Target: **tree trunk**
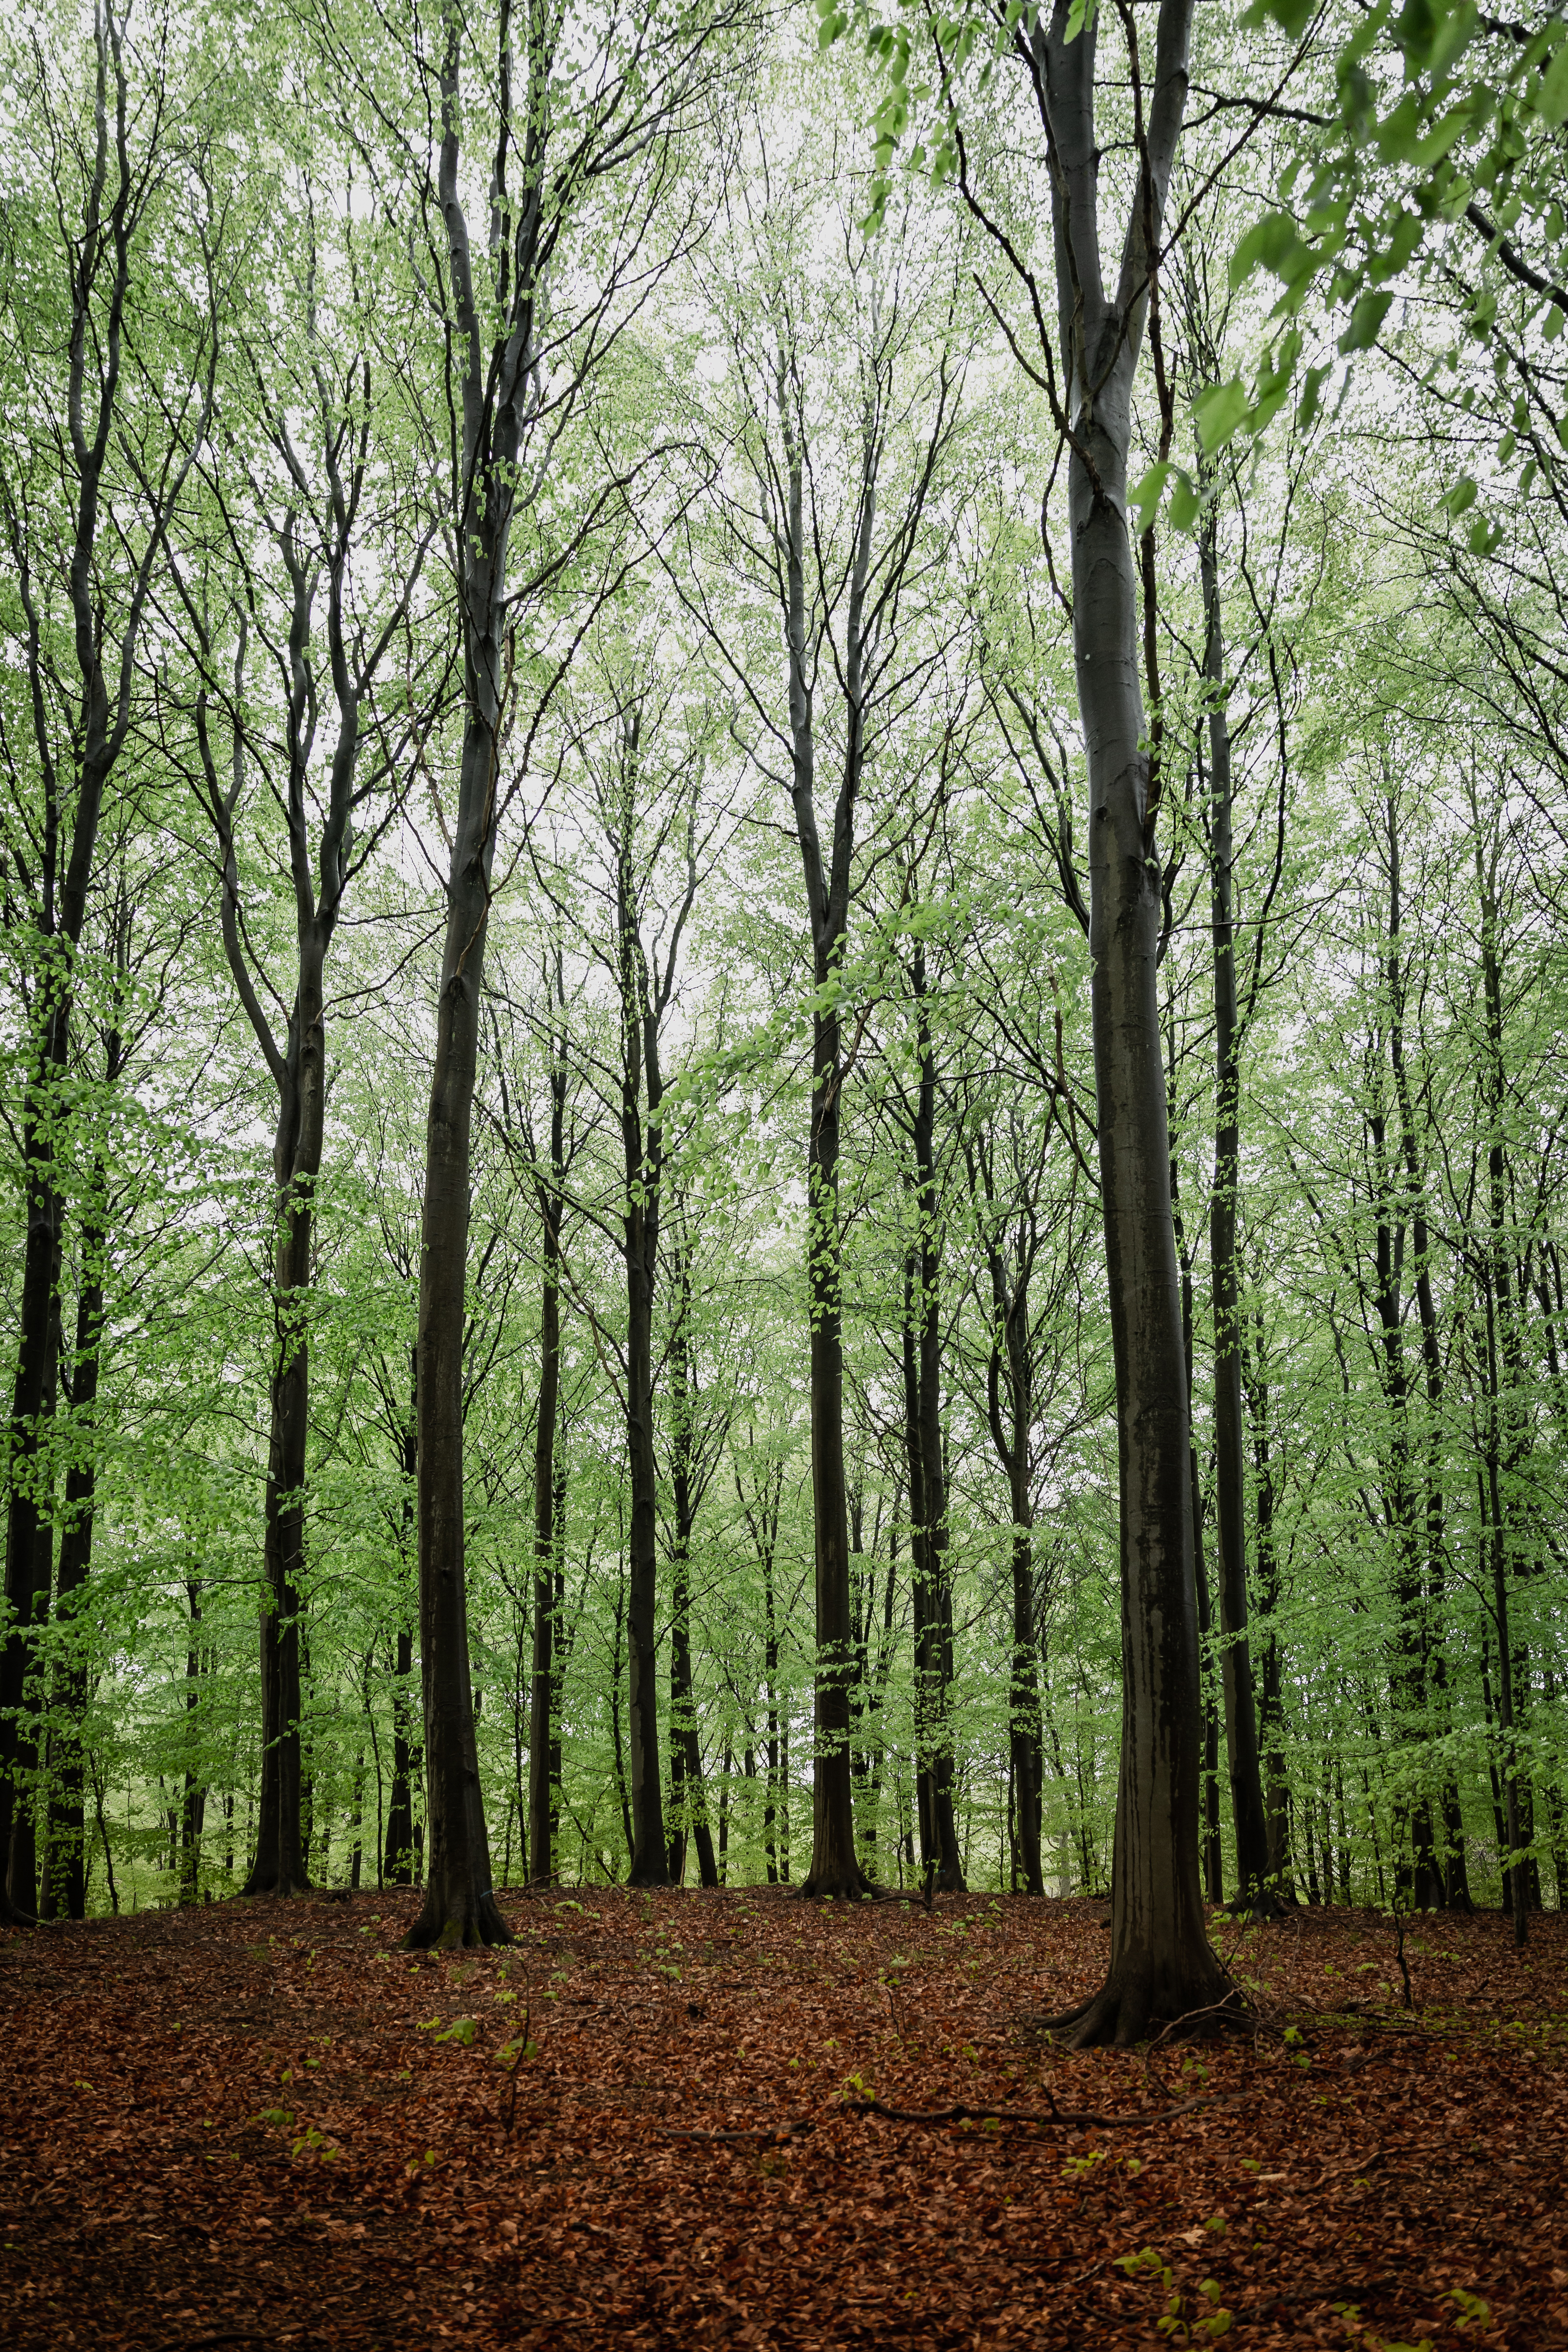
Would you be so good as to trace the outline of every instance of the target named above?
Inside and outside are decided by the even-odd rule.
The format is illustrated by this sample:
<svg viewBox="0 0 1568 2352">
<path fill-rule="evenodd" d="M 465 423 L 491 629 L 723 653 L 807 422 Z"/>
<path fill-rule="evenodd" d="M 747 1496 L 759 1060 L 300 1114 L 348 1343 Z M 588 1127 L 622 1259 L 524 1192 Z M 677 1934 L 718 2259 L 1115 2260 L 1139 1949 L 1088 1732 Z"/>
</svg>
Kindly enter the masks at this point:
<svg viewBox="0 0 1568 2352">
<path fill-rule="evenodd" d="M 677 1263 L 678 1324 L 671 1340 L 671 1468 L 675 1522 L 672 1569 L 671 1726 L 673 1812 L 669 1868 L 674 1884 L 683 1883 L 687 1835 L 696 1845 L 701 1886 L 713 1889 L 720 1883 L 710 1825 L 702 1770 L 690 1645 L 689 1559 L 696 1506 L 693 1453 L 695 1385 L 689 1337 L 692 1297 L 689 1263 L 683 1250 Z M 679 1757 L 679 1789 L 674 1769 Z"/>
<path fill-rule="evenodd" d="M 55 1573 L 55 1439 L 59 1370 L 60 1310 L 58 1294 L 60 1265 L 57 1255 L 47 1337 L 45 1383 L 33 1472 L 37 1506 L 32 1578 L 26 1602 L 22 1708 L 15 1727 L 16 1797 L 5 1888 L 16 1914 L 30 1918 L 37 1909 L 38 1832 L 47 1696 L 42 1643 L 49 1617 Z"/>
<path fill-rule="evenodd" d="M 500 551 L 493 546 L 494 520 L 474 526 L 466 575 L 468 707 L 463 744 L 458 821 L 453 842 L 428 1120 L 420 1276 L 417 1381 L 419 1600 L 426 1792 L 426 1901 L 407 1940 L 411 1948 L 510 1942 L 510 1933 L 495 1903 L 472 1706 L 466 1587 L 463 1438 L 463 1358 L 471 1156 L 470 1129 L 478 1053 L 479 997 L 494 846 L 493 803 L 501 692 L 500 614 L 480 629 L 473 600 L 499 591 Z"/>
<path fill-rule="evenodd" d="M 1423 1674 L 1429 1676 L 1439 1738 L 1450 1729 L 1446 1641 L 1447 1608 L 1447 1549 L 1442 1415 L 1445 1379 L 1430 1268 L 1430 1236 L 1426 1219 L 1425 1184 L 1404 1047 L 1404 976 L 1391 945 L 1391 974 L 1397 985 L 1392 1010 L 1390 1049 L 1410 1217 L 1427 1414 L 1425 1514 L 1426 1603 L 1420 1637 Z M 1440 1799 L 1444 1832 L 1442 1856 L 1436 1853 L 1426 1811 L 1425 1838 L 1418 1822 L 1414 1899 L 1417 1907 L 1447 1905 L 1468 1912 L 1471 1907 L 1458 1779 L 1450 1767 L 1445 1774 Z M 1386 803 L 1391 856 L 1391 933 L 1397 928 L 1397 807 L 1391 793 Z"/>
<path fill-rule="evenodd" d="M 1075 669 L 1089 768 L 1091 996 L 1102 1206 L 1117 1396 L 1123 1704 L 1112 1884 L 1111 1951 L 1105 1986 L 1075 2019 L 1077 2043 L 1136 2044 L 1155 2019 L 1184 2019 L 1228 1997 L 1230 1985 L 1207 1940 L 1198 1870 L 1202 1719 L 1193 1568 L 1189 1419 L 1169 1172 L 1170 1150 L 1156 976 L 1162 911 L 1141 686 L 1137 586 L 1125 513 L 1131 391 L 1168 179 L 1184 106 L 1192 0 L 1161 0 L 1152 106 L 1115 300 L 1108 300 L 1100 280 L 1099 145 L 1093 122 L 1097 25 L 1068 37 L 1068 0 L 1033 35 L 1051 142 L 1060 341 L 1067 363 Z"/>
<path fill-rule="evenodd" d="M 81 1226 L 82 1262 L 69 1388 L 73 1435 L 67 1476 L 57 1579 L 56 1616 L 61 1641 L 54 1693 L 57 1730 L 49 1811 L 49 1883 L 44 1891 L 44 1916 L 85 1917 L 87 1871 L 82 1742 L 89 1686 L 84 1629 L 72 1631 L 90 1570 L 96 1486 L 96 1420 L 104 1319 L 102 1276 L 105 1236 L 101 1206 L 108 1179 L 102 1152 L 95 1155 L 92 1192 Z M 110 1033 L 106 1069 L 110 1084 L 117 1078 L 124 1063 L 119 1033 Z"/>
<path fill-rule="evenodd" d="M 534 1563 L 529 1740 L 528 1840 L 531 1885 L 548 1886 L 555 1881 L 554 1802 L 552 1750 L 556 1714 L 555 1576 L 560 1534 L 555 1522 L 556 1451 L 560 1364 L 559 1293 L 566 1089 L 563 1037 L 558 1053 L 552 1032 L 551 1059 L 550 1172 L 534 1181 L 540 1210 L 542 1251 L 541 1359 L 534 1447 Z"/>
<path fill-rule="evenodd" d="M 260 1620 L 263 1755 L 256 1852 L 244 1894 L 290 1895 L 308 1887 L 302 1836 L 300 1630 L 309 1413 L 308 1306 L 312 1276 L 311 1234 L 314 1188 L 321 1166 L 324 1114 L 323 944 L 321 959 L 311 952 L 314 941 L 302 941 L 299 989 L 288 1034 L 274 1161 L 278 1231 L 275 1249 L 273 1360 L 269 1383 L 270 1433 L 265 1500 L 264 1576 L 266 1591 Z"/>
<path fill-rule="evenodd" d="M 910 977 L 916 1005 L 918 1091 L 911 1126 L 918 1236 L 906 1257 L 904 1358 L 906 1440 L 911 1507 L 910 1538 L 914 1599 L 916 1771 L 923 1868 L 942 1891 L 963 1891 L 964 1876 L 954 1822 L 952 1795 L 951 1579 L 947 1562 L 948 1527 L 941 1420 L 940 1209 L 935 1156 L 936 1066 L 928 1017 L 923 946 L 916 941 Z"/>
<path fill-rule="evenodd" d="M 1247 1501 L 1241 1370 L 1240 1295 L 1237 1240 L 1239 1164 L 1239 1031 L 1233 908 L 1232 784 L 1231 745 L 1224 693 L 1224 646 L 1216 554 L 1216 523 L 1211 502 L 1199 534 L 1199 554 L 1205 622 L 1205 677 L 1209 704 L 1209 860 L 1216 1071 L 1214 1182 L 1210 1201 L 1210 1245 L 1213 1296 L 1215 1459 L 1215 1496 L 1226 1748 L 1237 1861 L 1237 1908 L 1253 1914 L 1271 1911 L 1268 1834 L 1259 1759 L 1258 1724 L 1249 1640 L 1245 1530 Z"/>
<path fill-rule="evenodd" d="M 48 538 L 44 562 L 62 576 L 76 667 L 71 689 L 55 675 L 37 593 L 28 512 L 7 509 L 9 574 L 23 620 L 36 771 L 41 784 L 32 916 L 37 958 L 20 1122 L 23 1242 L 16 1368 L 8 1433 L 4 1633 L 0 1634 L 0 1859 L 9 1859 L 18 1811 L 18 1738 L 37 1564 L 39 1424 L 58 1351 L 58 1295 L 63 1206 L 57 1186 L 56 1124 L 70 1059 L 73 975 L 94 877 L 101 812 L 127 735 L 151 574 L 211 414 L 213 347 L 205 346 L 205 392 L 195 401 L 186 450 L 154 462 L 140 522 L 145 534 L 118 614 L 110 613 L 98 538 L 106 507 L 104 467 L 123 420 L 119 403 L 126 307 L 132 294 L 132 252 L 147 205 L 167 176 L 159 143 L 173 110 L 138 106 L 125 66 L 122 20 L 108 4 L 93 16 L 92 140 L 69 151 L 81 156 L 79 238 L 65 226 L 66 347 L 62 483 L 68 520 L 68 551 Z M 58 688 L 69 705 L 69 774 L 61 774 L 49 715 Z M 0 1926 L 31 1921 L 0 1885 Z M 151 123 L 152 145 L 139 153 L 134 140 Z M 53 627 L 54 582 L 44 600 Z M 51 341 L 62 323 L 51 310 Z"/>
</svg>

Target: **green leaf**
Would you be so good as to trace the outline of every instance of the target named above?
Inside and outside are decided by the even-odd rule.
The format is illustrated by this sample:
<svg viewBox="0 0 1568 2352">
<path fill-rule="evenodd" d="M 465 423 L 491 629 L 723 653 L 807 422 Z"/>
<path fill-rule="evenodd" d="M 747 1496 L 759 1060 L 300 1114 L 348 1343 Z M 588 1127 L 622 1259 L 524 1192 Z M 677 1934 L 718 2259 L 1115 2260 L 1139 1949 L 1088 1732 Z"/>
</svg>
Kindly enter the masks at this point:
<svg viewBox="0 0 1568 2352">
<path fill-rule="evenodd" d="M 1304 434 L 1310 429 L 1317 415 L 1322 388 L 1331 371 L 1327 365 L 1310 367 L 1306 373 L 1302 396 L 1298 405 L 1296 423 L 1298 430 Z"/>
<path fill-rule="evenodd" d="M 1184 471 L 1178 469 L 1175 475 L 1175 485 L 1171 499 L 1170 518 L 1173 530 L 1180 534 L 1189 531 L 1197 520 L 1201 501 L 1195 484 Z"/>
<path fill-rule="evenodd" d="M 1242 20 L 1246 28 L 1256 28 L 1268 22 L 1275 23 L 1292 39 L 1298 38 L 1306 28 L 1316 11 L 1317 0 L 1256 0 Z"/>
<path fill-rule="evenodd" d="M 1555 125 L 1568 119 L 1568 35 L 1559 40 L 1554 55 L 1533 98 L 1534 110 L 1550 124 Z"/>
<path fill-rule="evenodd" d="M 1473 505 L 1478 495 L 1478 487 L 1473 478 L 1464 474 L 1445 496 L 1442 504 L 1451 518 L 1457 520 Z"/>
<path fill-rule="evenodd" d="M 1369 349 L 1375 341 L 1394 299 L 1391 291 L 1376 291 L 1364 293 L 1354 306 L 1349 325 L 1339 339 L 1338 349 L 1344 355 Z"/>
<path fill-rule="evenodd" d="M 1229 282 L 1233 290 L 1242 286 L 1258 266 L 1266 267 L 1282 278 L 1286 273 L 1284 266 L 1302 241 L 1294 220 L 1287 214 L 1277 212 L 1265 215 L 1244 235 L 1233 253 L 1229 266 Z"/>
<path fill-rule="evenodd" d="M 1478 15 L 1472 0 L 1406 0 L 1394 28 L 1394 37 L 1405 57 L 1409 73 L 1424 72 L 1434 77 L 1443 72 L 1473 37 Z"/>
<path fill-rule="evenodd" d="M 1160 461 L 1149 468 L 1129 493 L 1129 522 L 1134 537 L 1139 538 L 1150 528 L 1157 513 L 1165 487 L 1173 469 L 1168 461 Z"/>
<path fill-rule="evenodd" d="M 1250 403 L 1247 390 L 1238 378 L 1211 388 L 1194 404 L 1193 417 L 1205 452 L 1212 456 L 1226 446 L 1249 412 Z"/>
</svg>

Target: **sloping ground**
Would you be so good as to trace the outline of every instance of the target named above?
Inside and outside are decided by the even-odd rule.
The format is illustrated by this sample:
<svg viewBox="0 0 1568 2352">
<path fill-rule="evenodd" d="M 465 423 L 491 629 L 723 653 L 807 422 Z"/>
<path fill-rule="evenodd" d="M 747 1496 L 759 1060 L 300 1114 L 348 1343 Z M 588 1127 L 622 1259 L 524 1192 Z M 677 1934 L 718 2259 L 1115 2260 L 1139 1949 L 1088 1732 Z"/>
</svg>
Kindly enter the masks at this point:
<svg viewBox="0 0 1568 2352">
<path fill-rule="evenodd" d="M 1405 1937 L 1414 2007 L 1406 2010 L 1391 1927 L 1370 1914 L 1308 1912 L 1281 1928 L 1215 1930 L 1267 2021 L 1257 2036 L 1157 2047 L 1149 2057 L 1060 2053 L 1029 2022 L 1091 1989 L 1108 1948 L 1101 1906 L 977 1896 L 816 1908 L 778 1891 L 654 1896 L 595 1890 L 507 1901 L 519 1942 L 510 1953 L 410 1958 L 394 1948 L 415 1906 L 407 1895 L 228 1906 L 15 1935 L 0 1942 L 0 2336 L 12 2347 L 182 2352 L 216 2345 L 611 2347 L 1074 2347 L 1143 2343 L 1568 2346 L 1568 1940 L 1562 1919 L 1537 1920 L 1521 1957 L 1499 1917 L 1416 1920 Z M 884 2107 L 1095 2111 L 1124 2124 L 895 2120 Z"/>
</svg>

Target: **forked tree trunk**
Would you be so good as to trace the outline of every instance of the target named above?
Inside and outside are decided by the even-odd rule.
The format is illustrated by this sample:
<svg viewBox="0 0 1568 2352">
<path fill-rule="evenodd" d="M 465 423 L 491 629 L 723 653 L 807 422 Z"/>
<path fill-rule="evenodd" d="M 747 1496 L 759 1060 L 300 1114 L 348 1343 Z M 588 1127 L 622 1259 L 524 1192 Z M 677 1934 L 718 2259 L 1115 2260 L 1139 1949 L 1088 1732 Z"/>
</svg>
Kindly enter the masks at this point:
<svg viewBox="0 0 1568 2352">
<path fill-rule="evenodd" d="M 1156 976 L 1162 911 L 1141 684 L 1137 585 L 1126 517 L 1131 391 L 1169 177 L 1185 101 L 1192 0 L 1161 0 L 1154 79 L 1115 299 L 1101 281 L 1094 97 L 1098 24 L 1068 37 L 1069 0 L 1059 0 L 1031 42 L 1051 148 L 1060 343 L 1067 359 L 1066 415 L 1073 442 L 1069 470 L 1075 666 L 1089 767 L 1091 995 L 1103 1215 L 1117 1395 L 1123 1702 L 1112 1884 L 1111 1953 L 1105 1986 L 1073 2020 L 1076 2042 L 1136 2043 L 1154 2021 L 1184 2019 L 1227 1998 L 1230 1983 L 1208 1943 L 1199 1876 L 1201 1713 L 1192 1547 L 1189 1416 L 1169 1174 L 1169 1140 Z"/>
</svg>

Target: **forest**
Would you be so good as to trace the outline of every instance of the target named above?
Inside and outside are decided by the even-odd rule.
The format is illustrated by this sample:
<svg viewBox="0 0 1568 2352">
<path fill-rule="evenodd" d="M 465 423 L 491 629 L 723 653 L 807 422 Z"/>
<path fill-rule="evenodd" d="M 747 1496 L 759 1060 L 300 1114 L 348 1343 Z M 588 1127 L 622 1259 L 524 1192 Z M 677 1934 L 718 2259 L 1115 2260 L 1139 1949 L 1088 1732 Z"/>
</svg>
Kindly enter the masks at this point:
<svg viewBox="0 0 1568 2352">
<path fill-rule="evenodd" d="M 1408 2011 L 1407 1929 L 1494 1972 L 1489 2008 L 1560 2000 L 1568 1852 L 1568 14 L 1360 0 L 37 0 L 0 24 L 0 1318 L 9 1394 L 0 1738 L 0 1959 L 47 1971 L 70 1953 L 159 1953 L 342 1948 L 372 1916 L 404 1969 L 506 1969 L 542 1936 L 640 1935 L 671 2000 L 682 1887 L 744 1896 L 759 1936 L 830 1954 L 992 1921 L 1000 1986 L 1026 1917 L 1077 1956 L 1017 1969 L 1064 2047 L 1148 2051 L 1196 2019 L 1256 2031 L 1312 1936 L 1359 1936 Z M 1228 2327 L 1165 2275 L 1177 2341 Z"/>
</svg>

